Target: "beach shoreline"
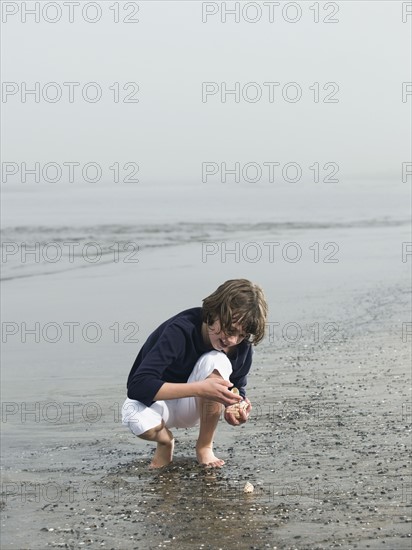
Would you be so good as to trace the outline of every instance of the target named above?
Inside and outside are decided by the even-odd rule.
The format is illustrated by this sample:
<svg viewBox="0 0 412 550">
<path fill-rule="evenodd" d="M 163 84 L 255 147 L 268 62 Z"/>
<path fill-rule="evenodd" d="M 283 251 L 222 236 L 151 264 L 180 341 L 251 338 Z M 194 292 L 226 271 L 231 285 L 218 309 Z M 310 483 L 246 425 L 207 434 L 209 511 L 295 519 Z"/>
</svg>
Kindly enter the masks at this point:
<svg viewBox="0 0 412 550">
<path fill-rule="evenodd" d="M 196 429 L 176 430 L 176 450 L 173 465 L 158 471 L 149 471 L 148 466 L 153 446 L 137 439 L 119 423 L 112 396 L 121 388 L 108 388 L 96 402 L 108 405 L 97 423 L 94 409 L 88 405 L 86 422 L 81 407 L 73 411 L 74 416 L 55 423 L 24 424 L 20 425 L 26 444 L 7 445 L 9 456 L 3 468 L 2 543 L 3 550 L 53 548 L 109 548 L 121 550 L 136 548 L 267 548 L 308 550 L 336 548 L 380 548 L 405 549 L 410 547 L 411 500 L 409 459 L 411 422 L 410 365 L 410 337 L 405 330 L 408 314 L 409 295 L 400 288 L 392 298 L 377 296 L 375 306 L 369 303 L 369 322 L 355 315 L 346 323 L 345 336 L 334 342 L 321 342 L 296 347 L 287 342 L 265 342 L 257 353 L 249 380 L 248 395 L 255 407 L 249 423 L 237 430 L 220 420 L 216 441 L 216 453 L 227 462 L 221 470 L 206 470 L 196 464 L 194 452 Z M 30 448 L 30 428 L 38 441 L 44 435 L 44 448 Z M 254 494 L 242 494 L 245 482 L 253 483 Z M 59 434 L 53 446 L 50 434 Z"/>
</svg>

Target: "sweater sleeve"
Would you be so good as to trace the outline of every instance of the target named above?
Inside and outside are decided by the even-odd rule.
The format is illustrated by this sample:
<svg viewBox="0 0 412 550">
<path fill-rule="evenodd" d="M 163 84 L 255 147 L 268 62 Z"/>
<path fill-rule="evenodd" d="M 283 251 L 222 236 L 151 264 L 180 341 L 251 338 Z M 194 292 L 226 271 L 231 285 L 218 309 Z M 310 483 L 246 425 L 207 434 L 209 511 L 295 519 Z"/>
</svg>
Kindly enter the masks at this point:
<svg viewBox="0 0 412 550">
<path fill-rule="evenodd" d="M 247 375 L 251 367 L 252 363 L 252 359 L 254 350 L 250 345 L 245 358 L 245 359 L 241 368 L 236 376 L 230 377 L 230 380 L 239 390 L 240 395 L 244 398 L 246 397 L 246 390 L 245 388 L 247 384 Z"/>
<path fill-rule="evenodd" d="M 182 329 L 176 325 L 172 324 L 166 327 L 158 340 L 152 348 L 147 354 L 133 375 L 132 379 L 129 381 L 127 395 L 131 399 L 138 400 L 147 406 L 151 406 L 154 400 L 156 394 L 164 383 L 162 376 L 165 370 L 171 365 L 183 357 L 185 346 L 185 337 Z"/>
</svg>

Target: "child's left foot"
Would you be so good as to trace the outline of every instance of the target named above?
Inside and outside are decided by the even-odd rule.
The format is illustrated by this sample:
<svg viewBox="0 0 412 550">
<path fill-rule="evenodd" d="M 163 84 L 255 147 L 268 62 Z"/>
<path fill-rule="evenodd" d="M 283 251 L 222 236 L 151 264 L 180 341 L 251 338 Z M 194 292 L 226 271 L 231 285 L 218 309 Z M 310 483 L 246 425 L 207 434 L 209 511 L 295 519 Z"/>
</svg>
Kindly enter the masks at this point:
<svg viewBox="0 0 412 550">
<path fill-rule="evenodd" d="M 196 444 L 196 453 L 199 464 L 209 467 L 214 468 L 221 467 L 226 463 L 220 459 L 215 456 L 211 447 L 200 447 Z"/>
<path fill-rule="evenodd" d="M 171 463 L 173 458 L 174 444 L 174 439 L 172 439 L 166 443 L 158 443 L 157 448 L 154 455 L 149 468 L 152 469 L 161 468 Z"/>
</svg>

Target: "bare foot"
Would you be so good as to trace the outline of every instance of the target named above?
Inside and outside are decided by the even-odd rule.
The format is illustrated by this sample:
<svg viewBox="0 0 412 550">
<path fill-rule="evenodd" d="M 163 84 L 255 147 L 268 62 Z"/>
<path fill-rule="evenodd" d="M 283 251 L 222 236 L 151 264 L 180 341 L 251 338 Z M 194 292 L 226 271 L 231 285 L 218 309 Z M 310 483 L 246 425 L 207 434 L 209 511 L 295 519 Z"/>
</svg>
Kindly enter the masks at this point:
<svg viewBox="0 0 412 550">
<path fill-rule="evenodd" d="M 174 443 L 174 439 L 171 439 L 171 441 L 164 443 L 157 443 L 157 447 L 149 468 L 154 469 L 163 467 L 167 465 L 172 462 L 173 457 Z"/>
<path fill-rule="evenodd" d="M 216 457 L 211 446 L 209 447 L 200 446 L 196 445 L 196 453 L 199 464 L 209 467 L 214 468 L 222 467 L 225 463 L 224 461 Z"/>
</svg>

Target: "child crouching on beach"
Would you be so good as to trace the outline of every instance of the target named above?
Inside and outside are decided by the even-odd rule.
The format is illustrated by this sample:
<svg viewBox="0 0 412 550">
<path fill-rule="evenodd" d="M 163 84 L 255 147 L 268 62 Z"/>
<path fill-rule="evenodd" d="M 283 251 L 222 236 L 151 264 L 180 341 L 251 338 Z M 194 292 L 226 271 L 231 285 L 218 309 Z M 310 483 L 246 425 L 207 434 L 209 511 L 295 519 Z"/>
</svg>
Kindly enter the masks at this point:
<svg viewBox="0 0 412 550">
<path fill-rule="evenodd" d="M 252 362 L 252 345 L 256 345 L 263 339 L 267 314 L 267 306 L 262 288 L 245 279 L 227 280 L 213 293 L 203 300 L 203 307 L 192 308 L 181 312 L 164 322 L 150 335 L 137 356 L 129 375 L 127 383 L 127 398 L 122 409 L 122 421 L 137 437 L 158 443 L 150 466 L 155 469 L 169 464 L 173 460 L 174 439 L 170 428 L 188 428 L 200 424 L 195 454 L 199 463 L 211 467 L 221 467 L 225 462 L 215 456 L 213 450 L 213 441 L 223 404 L 225 408 L 224 419 L 231 425 L 236 426 L 245 423 L 253 406 L 244 392 Z M 234 405 L 242 401 L 245 406 L 234 412 Z M 239 390 L 239 396 L 229 390 L 233 385 Z"/>
</svg>

